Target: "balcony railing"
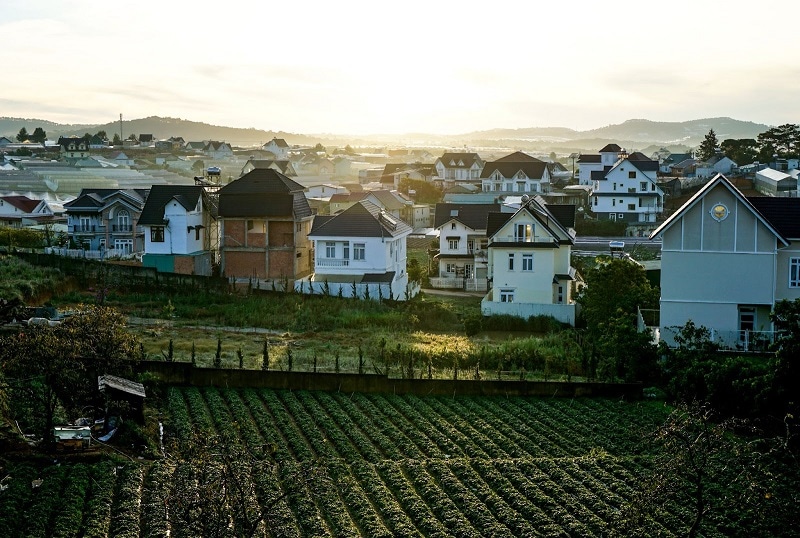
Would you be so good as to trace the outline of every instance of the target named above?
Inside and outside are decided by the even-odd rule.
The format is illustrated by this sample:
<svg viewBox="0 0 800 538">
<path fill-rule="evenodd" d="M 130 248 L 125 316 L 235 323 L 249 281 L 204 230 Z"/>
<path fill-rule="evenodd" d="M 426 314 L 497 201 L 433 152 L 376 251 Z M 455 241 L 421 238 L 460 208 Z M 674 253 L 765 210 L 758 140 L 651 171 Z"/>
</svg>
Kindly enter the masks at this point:
<svg viewBox="0 0 800 538">
<path fill-rule="evenodd" d="M 129 224 L 116 224 L 112 225 L 112 231 L 115 232 L 131 232 L 133 229 L 133 225 Z"/>
<path fill-rule="evenodd" d="M 316 267 L 328 267 L 335 268 L 348 267 L 350 260 L 348 259 L 320 258 L 316 260 Z"/>
<path fill-rule="evenodd" d="M 92 224 L 86 225 L 87 224 L 73 225 L 69 227 L 69 233 L 94 233 L 98 231 L 103 231 L 101 230 L 105 227 Z"/>
<path fill-rule="evenodd" d="M 526 243 L 553 243 L 556 241 L 554 239 L 549 237 L 543 236 L 525 236 L 509 235 L 507 236 L 495 236 L 493 242 L 498 242 L 505 243 L 503 242 Z"/>
</svg>

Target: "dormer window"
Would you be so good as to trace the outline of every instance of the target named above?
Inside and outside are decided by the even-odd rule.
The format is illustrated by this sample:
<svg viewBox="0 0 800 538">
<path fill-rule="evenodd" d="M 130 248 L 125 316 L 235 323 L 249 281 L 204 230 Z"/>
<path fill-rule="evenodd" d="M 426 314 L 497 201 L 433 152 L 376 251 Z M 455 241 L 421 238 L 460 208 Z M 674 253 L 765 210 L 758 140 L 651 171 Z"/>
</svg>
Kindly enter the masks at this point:
<svg viewBox="0 0 800 538">
<path fill-rule="evenodd" d="M 70 144 L 68 147 L 68 148 L 70 151 L 74 151 L 75 150 L 75 146 L 74 144 Z"/>
<path fill-rule="evenodd" d="M 499 171 L 495 171 L 493 174 L 492 178 L 495 180 L 501 180 L 502 178 L 502 176 Z"/>
<path fill-rule="evenodd" d="M 524 172 L 520 171 L 517 174 L 517 179 L 526 179 L 526 176 Z"/>
<path fill-rule="evenodd" d="M 449 164 L 451 166 L 456 166 L 456 164 L 454 160 L 451 160 Z"/>
<path fill-rule="evenodd" d="M 458 165 L 458 166 L 462 166 L 463 168 L 464 164 L 463 160 L 459 160 Z"/>
</svg>

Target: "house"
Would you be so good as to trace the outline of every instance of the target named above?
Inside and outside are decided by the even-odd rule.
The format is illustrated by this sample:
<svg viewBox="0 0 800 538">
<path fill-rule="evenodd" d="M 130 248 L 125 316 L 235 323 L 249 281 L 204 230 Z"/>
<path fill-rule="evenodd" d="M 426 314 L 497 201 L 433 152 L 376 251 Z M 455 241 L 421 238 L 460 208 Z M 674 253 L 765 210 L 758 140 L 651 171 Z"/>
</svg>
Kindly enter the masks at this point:
<svg viewBox="0 0 800 538">
<path fill-rule="evenodd" d="M 467 182 L 480 183 L 481 173 L 485 163 L 477 153 L 467 152 L 445 152 L 441 157 L 437 158 L 434 164 L 437 177 L 443 180 L 445 187 L 452 186 L 460 182 Z"/>
<path fill-rule="evenodd" d="M 18 228 L 25 226 L 38 224 L 42 220 L 49 220 L 53 218 L 54 213 L 46 200 L 38 200 L 29 198 L 23 195 L 12 195 L 8 196 L 0 196 L 0 225 Z"/>
<path fill-rule="evenodd" d="M 668 171 L 671 176 L 685 178 L 694 176 L 696 171 L 697 162 L 694 158 L 689 158 L 671 165 L 669 167 Z"/>
<path fill-rule="evenodd" d="M 89 142 L 85 137 L 71 136 L 70 137 L 62 136 L 58 138 L 58 144 L 60 147 L 61 157 L 67 159 L 77 159 L 84 158 L 89 156 Z"/>
<path fill-rule="evenodd" d="M 706 162 L 697 163 L 695 172 L 698 177 L 706 177 L 710 178 L 715 176 L 719 173 L 724 175 L 729 174 L 737 167 L 736 163 L 722 153 L 717 153 Z"/>
<path fill-rule="evenodd" d="M 202 141 L 191 141 L 185 143 L 184 149 L 189 152 L 193 152 L 198 153 L 203 152 L 208 142 Z"/>
<path fill-rule="evenodd" d="M 0 148 L 8 146 L 13 144 L 12 140 L 4 136 L 0 136 Z"/>
<path fill-rule="evenodd" d="M 662 241 L 660 320 L 659 329 L 661 339 L 672 346 L 676 331 L 690 320 L 697 326 L 703 326 L 711 331 L 713 339 L 728 348 L 751 349 L 764 339 L 771 339 L 772 325 L 768 316 L 776 301 L 783 299 L 794 300 L 800 296 L 800 198 L 760 197 L 746 197 L 721 173 L 707 183 L 676 212 L 651 234 L 650 239 L 660 237 Z"/>
<path fill-rule="evenodd" d="M 390 190 L 394 189 L 398 189 L 402 180 L 406 179 L 422 181 L 431 181 L 436 172 L 434 166 L 429 164 L 415 163 L 411 164 L 402 163 L 398 164 L 386 164 L 380 180 L 382 185 Z"/>
<path fill-rule="evenodd" d="M 764 195 L 771 196 L 797 196 L 797 178 L 788 173 L 769 168 L 765 168 L 755 172 L 754 188 Z"/>
<path fill-rule="evenodd" d="M 244 165 L 240 174 L 240 177 L 255 169 L 273 169 L 288 177 L 298 177 L 294 167 L 290 161 L 286 160 L 256 159 L 250 158 Z"/>
<path fill-rule="evenodd" d="M 502 211 L 500 204 L 462 204 L 436 203 L 434 227 L 439 232 L 439 252 L 434 258 L 438 264 L 438 276 L 430 279 L 432 288 L 455 288 L 473 291 L 486 291 L 488 287 L 488 255 L 487 251 L 488 239 L 486 231 L 487 221 L 489 213 Z"/>
<path fill-rule="evenodd" d="M 208 276 L 212 274 L 212 266 L 213 254 L 210 250 L 210 231 L 216 224 L 216 215 L 212 215 L 202 186 L 190 185 L 152 185 L 138 221 L 144 232 L 144 254 L 142 258 L 143 266 L 156 268 L 160 272 L 203 275 Z"/>
<path fill-rule="evenodd" d="M 122 151 L 116 151 L 111 153 L 107 160 L 115 164 L 125 166 L 134 166 L 134 160 Z"/>
<path fill-rule="evenodd" d="M 325 184 L 319 184 L 310 186 L 305 189 L 306 198 L 323 199 L 330 199 L 331 196 L 335 194 L 348 194 L 348 189 L 340 185 L 327 183 Z"/>
<path fill-rule="evenodd" d="M 125 255 L 143 251 L 144 247 L 144 236 L 142 228 L 137 224 L 148 193 L 148 189 L 82 189 L 75 199 L 64 204 L 65 212 L 67 216 L 68 232 L 71 241 L 80 248 L 91 251 L 106 251 L 110 255 L 114 254 Z"/>
<path fill-rule="evenodd" d="M 294 280 L 309 275 L 313 268 L 311 243 L 307 236 L 311 229 L 313 216 L 302 186 L 286 176 L 272 169 L 255 169 L 221 188 L 219 194 L 220 250 L 222 274 L 237 283 L 253 283 L 257 285 L 290 285 Z"/>
<path fill-rule="evenodd" d="M 603 147 L 598 154 L 580 154 L 577 161 L 579 168 L 579 185 L 591 185 L 597 173 L 608 171 L 621 157 L 626 156 L 624 150 L 617 144 L 610 143 Z"/>
<path fill-rule="evenodd" d="M 615 163 L 610 170 L 592 173 L 593 182 L 591 197 L 591 210 L 598 219 L 620 221 L 633 224 L 640 223 L 655 223 L 657 215 L 663 212 L 664 193 L 657 183 L 658 162 L 651 160 L 632 160 L 624 158 Z"/>
<path fill-rule="evenodd" d="M 224 142 L 210 141 L 205 144 L 202 151 L 210 158 L 216 160 L 228 159 L 234 156 L 231 146 Z"/>
<path fill-rule="evenodd" d="M 369 201 L 365 200 L 355 204 L 339 214 L 331 216 L 316 216 L 309 237 L 314 243 L 314 274 L 309 278 L 295 284 L 297 291 L 321 294 L 325 293 L 352 297 L 355 290 L 355 295 L 362 298 L 403 300 L 415 296 L 419 286 L 410 287 L 406 270 L 407 253 L 406 240 L 412 230 L 410 226 Z"/>
<path fill-rule="evenodd" d="M 347 194 L 341 193 L 333 194 L 330 199 L 330 213 L 334 215 L 363 200 L 367 200 L 378 206 L 393 216 L 399 218 L 408 222 L 411 213 L 413 209 L 413 202 L 397 191 L 381 190 L 363 190 L 365 191 L 351 192 Z"/>
<path fill-rule="evenodd" d="M 147 134 L 140 134 L 138 137 L 139 145 L 143 147 L 155 147 L 155 139 L 153 134 Z"/>
<path fill-rule="evenodd" d="M 261 149 L 270 152 L 275 156 L 275 160 L 289 160 L 289 153 L 290 147 L 284 139 L 280 138 L 273 138 L 271 141 L 263 145 Z"/>
<path fill-rule="evenodd" d="M 483 168 L 481 175 L 481 188 L 483 192 L 491 192 L 501 194 L 509 194 L 514 193 L 523 194 L 544 193 L 550 191 L 550 166 L 545 162 L 521 152 L 517 152 L 492 162 L 487 162 Z"/>
<path fill-rule="evenodd" d="M 671 174 L 672 172 L 671 167 L 685 161 L 694 159 L 692 153 L 668 153 L 659 160 L 659 171 L 664 174 Z"/>
<path fill-rule="evenodd" d="M 507 314 L 525 318 L 538 315 L 552 316 L 557 320 L 574 326 L 577 314 L 577 306 L 573 300 L 580 277 L 571 265 L 571 250 L 575 237 L 574 227 L 575 205 L 547 206 L 541 197 L 526 197 L 518 210 L 513 213 L 490 212 L 487 223 L 488 251 L 488 275 L 492 288 L 480 304 L 483 315 Z"/>
<path fill-rule="evenodd" d="M 108 148 L 111 144 L 107 138 L 98 136 L 99 135 L 95 135 L 90 138 L 89 143 L 89 149 L 101 149 Z"/>
</svg>

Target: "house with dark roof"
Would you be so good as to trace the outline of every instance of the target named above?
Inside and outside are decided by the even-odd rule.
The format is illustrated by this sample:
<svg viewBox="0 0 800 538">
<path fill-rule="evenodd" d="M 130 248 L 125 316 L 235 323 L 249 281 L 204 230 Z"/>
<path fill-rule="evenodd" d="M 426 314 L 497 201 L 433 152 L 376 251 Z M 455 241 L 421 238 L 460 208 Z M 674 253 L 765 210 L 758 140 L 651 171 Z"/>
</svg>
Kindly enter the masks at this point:
<svg viewBox="0 0 800 538">
<path fill-rule="evenodd" d="M 580 154 L 577 160 L 579 171 L 579 185 L 592 185 L 592 174 L 597 172 L 608 171 L 617 161 L 626 156 L 625 150 L 616 144 L 610 143 L 603 147 L 598 154 Z"/>
<path fill-rule="evenodd" d="M 505 314 L 526 318 L 539 315 L 553 316 L 557 320 L 574 326 L 578 311 L 574 298 L 580 277 L 571 264 L 571 249 L 575 239 L 574 223 L 576 206 L 566 205 L 549 207 L 541 197 L 525 197 L 519 209 L 512 213 L 491 212 L 488 216 L 486 234 L 488 238 L 488 276 L 492 287 L 480 304 L 483 315 Z"/>
<path fill-rule="evenodd" d="M 662 238 L 660 319 L 659 326 L 660 339 L 673 346 L 676 332 L 690 320 L 710 330 L 712 339 L 726 348 L 744 350 L 763 349 L 773 338 L 773 327 L 769 315 L 776 302 L 783 299 L 794 300 L 800 298 L 800 198 L 776 197 L 746 197 L 721 173 L 703 187 L 651 234 L 651 238 Z"/>
<path fill-rule="evenodd" d="M 434 166 L 438 178 L 443 181 L 444 187 L 449 187 L 461 182 L 465 182 L 480 183 L 481 173 L 485 163 L 477 153 L 471 152 L 445 152 L 442 156 L 436 159 Z"/>
<path fill-rule="evenodd" d="M 54 216 L 54 212 L 46 200 L 31 199 L 23 195 L 10 195 L 8 196 L 0 196 L 0 225 L 16 228 L 32 225 L 39 224 L 45 221 L 51 221 Z"/>
<path fill-rule="evenodd" d="M 220 188 L 218 212 L 220 225 L 220 260 L 222 274 L 236 283 L 270 286 L 292 285 L 293 281 L 308 275 L 313 271 L 312 246 L 308 237 L 311 227 L 313 216 L 302 186 L 286 176 L 272 169 L 256 169 Z"/>
<path fill-rule="evenodd" d="M 156 140 L 152 133 L 138 135 L 139 145 L 143 147 L 154 147 Z"/>
<path fill-rule="evenodd" d="M 415 296 L 419 289 L 418 283 L 409 284 L 406 269 L 407 256 L 406 239 L 412 230 L 409 225 L 369 201 L 363 200 L 334 216 L 316 216 L 309 237 L 314 242 L 314 275 L 295 283 L 295 289 L 304 293 L 327 294 L 376 299 L 385 298 L 404 300 Z"/>
<path fill-rule="evenodd" d="M 289 154 L 290 146 L 283 138 L 273 138 L 271 141 L 263 145 L 261 149 L 270 152 L 275 156 L 275 160 L 289 160 Z"/>
<path fill-rule="evenodd" d="M 657 182 L 658 162 L 645 157 L 644 160 L 632 160 L 627 157 L 619 160 L 608 170 L 592 172 L 592 190 L 590 198 L 590 210 L 599 219 L 626 222 L 629 226 L 646 228 L 648 233 L 654 229 L 657 218 L 663 211 L 664 192 Z"/>
<path fill-rule="evenodd" d="M 671 168 L 672 166 L 687 160 L 693 160 L 693 155 L 690 153 L 668 153 L 659 159 L 659 168 L 661 173 L 666 174 L 671 174 Z"/>
<path fill-rule="evenodd" d="M 481 175 L 481 186 L 482 192 L 490 192 L 500 194 L 530 194 L 545 193 L 549 191 L 551 179 L 550 168 L 545 162 L 521 152 L 516 152 L 497 160 L 485 163 Z"/>
<path fill-rule="evenodd" d="M 62 158 L 67 159 L 81 159 L 89 156 L 89 141 L 86 137 L 70 136 L 61 136 L 58 140 L 58 144 L 60 147 L 60 153 Z"/>
<path fill-rule="evenodd" d="M 216 223 L 216 215 L 211 215 L 210 206 L 206 201 L 204 187 L 195 185 L 152 185 L 139 219 L 139 224 L 144 230 L 144 254 L 142 258 L 143 266 L 155 268 L 160 272 L 203 275 L 208 276 L 212 274 L 213 254 L 211 250 L 210 238 Z"/>
<path fill-rule="evenodd" d="M 225 142 L 214 141 L 210 141 L 205 144 L 202 151 L 210 158 L 216 160 L 225 159 L 233 158 L 233 151 L 230 145 Z"/>
<path fill-rule="evenodd" d="M 87 251 L 105 251 L 109 256 L 118 255 L 127 255 L 144 251 L 144 233 L 138 223 L 149 189 L 82 189 L 75 199 L 64 204 L 70 240 L 75 245 Z"/>
<path fill-rule="evenodd" d="M 421 181 L 431 181 L 436 173 L 434 166 L 430 164 L 414 163 L 387 163 L 384 167 L 383 173 L 380 180 L 382 185 L 386 186 L 388 190 L 398 189 L 402 180 L 407 179 Z"/>
<path fill-rule="evenodd" d="M 502 211 L 502 206 L 498 204 L 462 204 L 436 203 L 434 227 L 439 232 L 439 252 L 434 258 L 438 265 L 438 276 L 430 279 L 432 288 L 454 288 L 472 291 L 486 291 L 488 287 L 488 256 L 486 248 L 488 243 L 486 228 L 489 213 Z"/>
<path fill-rule="evenodd" d="M 381 189 L 382 190 L 367 190 L 355 192 L 343 193 L 334 193 L 330 198 L 329 213 L 336 214 L 363 200 L 367 200 L 376 205 L 390 214 L 407 222 L 410 221 L 408 217 L 413 208 L 413 201 L 409 199 L 399 192 Z"/>
</svg>

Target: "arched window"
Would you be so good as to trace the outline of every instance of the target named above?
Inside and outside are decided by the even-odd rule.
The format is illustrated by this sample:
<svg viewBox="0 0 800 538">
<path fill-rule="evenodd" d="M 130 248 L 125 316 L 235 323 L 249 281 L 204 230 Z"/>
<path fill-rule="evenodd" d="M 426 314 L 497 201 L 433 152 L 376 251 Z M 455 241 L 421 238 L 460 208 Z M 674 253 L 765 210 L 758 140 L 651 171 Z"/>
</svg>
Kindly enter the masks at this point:
<svg viewBox="0 0 800 538">
<path fill-rule="evenodd" d="M 119 231 L 130 231 L 130 216 L 128 211 L 123 209 L 117 213 L 117 223 Z"/>
</svg>

